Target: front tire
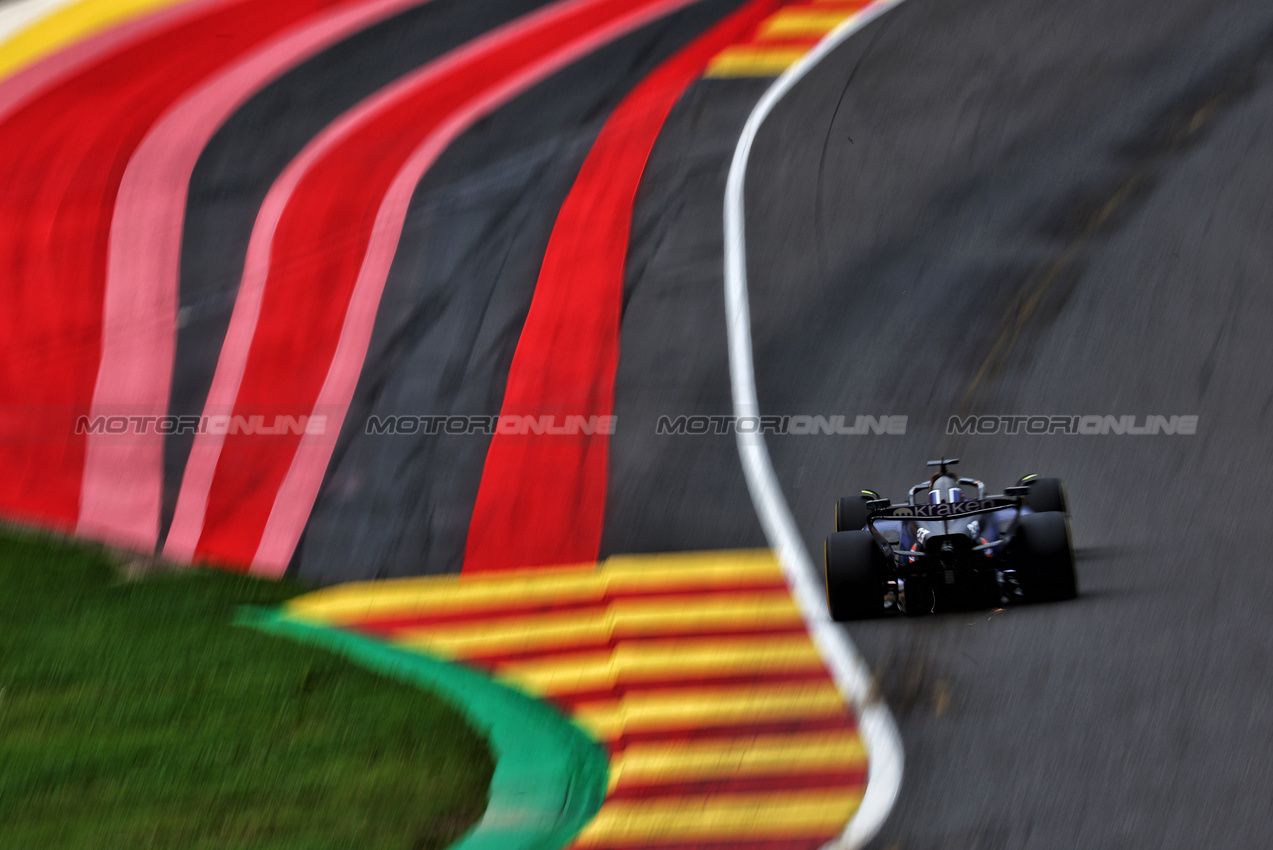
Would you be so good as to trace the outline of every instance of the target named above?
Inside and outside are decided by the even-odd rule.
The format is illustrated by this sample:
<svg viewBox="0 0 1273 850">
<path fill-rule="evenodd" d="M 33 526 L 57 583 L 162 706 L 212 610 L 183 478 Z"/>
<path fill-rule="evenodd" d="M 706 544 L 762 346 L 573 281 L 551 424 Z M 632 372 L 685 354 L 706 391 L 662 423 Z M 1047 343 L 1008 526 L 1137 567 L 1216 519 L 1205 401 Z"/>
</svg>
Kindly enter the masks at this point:
<svg viewBox="0 0 1273 850">
<path fill-rule="evenodd" d="M 1068 521 L 1064 513 L 1054 511 L 1034 514 L 1022 517 L 1017 528 L 1014 546 L 1015 573 L 1023 601 L 1028 603 L 1058 601 L 1072 599 L 1078 595 L 1077 578 Z"/>
<path fill-rule="evenodd" d="M 851 530 L 836 533 L 826 539 L 824 557 L 828 607 L 832 620 L 841 621 L 878 617 L 884 613 L 883 554 L 868 530 Z"/>
</svg>

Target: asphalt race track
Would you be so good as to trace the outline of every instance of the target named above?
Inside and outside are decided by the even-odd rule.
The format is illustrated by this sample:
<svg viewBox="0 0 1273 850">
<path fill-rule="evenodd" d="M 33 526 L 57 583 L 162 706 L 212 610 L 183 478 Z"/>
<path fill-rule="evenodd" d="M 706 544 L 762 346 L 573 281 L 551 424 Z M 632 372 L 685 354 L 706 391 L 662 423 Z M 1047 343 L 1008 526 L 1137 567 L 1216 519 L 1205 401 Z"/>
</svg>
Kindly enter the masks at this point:
<svg viewBox="0 0 1273 850">
<path fill-rule="evenodd" d="M 1256 2 L 935 2 L 910 0 L 835 53 L 777 107 L 753 153 L 747 197 L 751 296 L 759 398 L 769 413 L 908 414 L 906 436 L 769 438 L 774 464 L 812 552 L 830 529 L 833 498 L 867 485 L 900 500 L 939 451 L 962 458 L 961 470 L 999 489 L 1031 471 L 1068 481 L 1083 596 L 1073 604 L 855 625 L 848 631 L 877 669 L 905 740 L 908 772 L 899 804 L 877 845 L 931 848 L 1257 847 L 1266 844 L 1273 771 L 1263 753 L 1270 732 L 1272 578 L 1263 551 L 1273 380 L 1269 375 L 1271 162 L 1266 143 L 1273 128 L 1273 7 Z M 954 414 L 1198 414 L 1196 436 L 944 436 L 947 417 Z"/>
<path fill-rule="evenodd" d="M 836 498 L 869 486 L 899 501 L 938 454 L 963 458 L 958 470 L 998 491 L 1030 472 L 1066 479 L 1079 558 L 1080 599 L 1069 603 L 848 625 L 901 729 L 906 754 L 903 792 L 874 848 L 1258 848 L 1268 843 L 1273 727 L 1273 586 L 1266 541 L 1272 391 L 1273 259 L 1273 6 L 1265 0 L 908 0 L 836 49 L 781 101 L 759 133 L 746 180 L 748 266 L 757 390 L 766 415 L 907 416 L 906 434 L 768 436 L 768 450 L 807 547 L 819 559 Z M 650 74 L 743 5 L 739 0 L 702 0 L 624 30 L 478 115 L 438 157 L 412 191 L 346 416 L 287 571 L 321 584 L 461 571 L 491 436 L 371 435 L 363 427 L 372 414 L 497 415 L 557 215 L 609 117 Z M 732 408 L 723 303 L 722 206 L 726 176 L 742 126 L 772 77 L 697 80 L 677 100 L 648 158 L 635 202 L 625 270 L 600 556 L 765 547 L 732 434 L 659 435 L 660 417 L 730 415 Z M 294 160 L 343 114 L 483 34 L 554 5 L 541 0 L 431 0 L 364 27 L 274 76 L 233 109 L 202 150 L 190 178 L 181 248 L 170 414 L 205 412 L 263 202 Z M 49 280 L 78 274 L 68 297 L 40 289 L 4 320 L 11 368 L 0 374 L 0 401 L 86 407 L 92 396 L 108 256 L 104 231 L 123 170 L 146 131 L 186 89 L 325 4 L 286 0 L 268 20 L 217 12 L 236 33 L 229 46 L 198 27 L 202 72 L 156 38 L 153 52 L 176 71 L 132 57 L 156 80 L 142 95 L 99 97 L 88 73 L 13 117 L 0 112 L 9 163 L 47 181 L 0 192 L 10 236 L 0 240 L 0 263 L 26 262 L 44 220 L 15 212 L 38 204 L 66 246 L 94 233 L 92 268 L 59 264 L 66 252 L 37 256 Z M 5 516 L 75 530 L 85 446 L 24 448 L 4 429 L 33 427 L 0 419 L 0 455 L 14 467 L 0 491 Z M 1193 435 L 948 434 L 952 416 L 1198 416 Z M 174 523 L 194 435 L 162 442 L 157 549 Z M 219 498 L 223 507 L 290 472 L 290 453 L 267 476 L 246 460 L 216 468 L 237 477 Z M 343 307 L 289 270 L 314 319 L 340 325 Z M 261 529 L 245 542 L 197 553 L 247 570 Z M 18 144 L 34 131 L 66 162 L 41 173 L 43 149 Z M 313 184 L 311 208 L 331 202 L 328 224 L 343 210 Z M 304 374 L 310 406 L 328 366 Z M 300 207 L 292 241 L 313 239 Z M 68 131 L 89 124 L 112 149 Z M 288 305 L 275 305 L 276 327 L 289 329 Z M 273 490 L 251 521 L 265 526 Z"/>
<path fill-rule="evenodd" d="M 906 436 L 770 436 L 769 450 L 811 553 L 831 529 L 833 499 L 868 485 L 897 499 L 927 475 L 922 462 L 941 453 L 963 457 L 960 470 L 1001 489 L 1029 471 L 1067 479 L 1083 597 L 1065 605 L 854 624 L 847 631 L 877 670 L 905 739 L 907 772 L 898 806 L 875 846 L 934 848 L 1263 846 L 1272 773 L 1258 743 L 1269 737 L 1270 640 L 1266 613 L 1273 587 L 1258 547 L 1270 450 L 1261 435 L 1273 405 L 1266 331 L 1273 303 L 1266 289 L 1272 172 L 1262 142 L 1273 128 L 1273 9 L 1253 3 L 952 4 L 910 0 L 836 51 L 782 102 L 759 135 L 747 186 L 749 276 L 759 398 L 766 414 L 909 416 Z M 720 237 L 709 212 L 682 201 L 661 224 L 662 291 L 628 293 L 619 409 L 640 427 L 617 434 L 607 544 L 613 550 L 708 547 L 754 534 L 741 475 L 715 460 L 732 448 L 732 436 L 653 437 L 657 415 L 727 415 L 729 402 L 723 331 L 699 331 L 684 310 L 720 311 L 715 295 L 683 281 L 720 278 L 688 247 L 687 220 L 703 242 Z M 1199 415 L 1196 436 L 945 436 L 950 415 Z M 722 167 L 717 192 L 732 148 L 707 161 Z M 644 190 L 656 192 L 657 155 Z M 661 151 L 676 143 L 671 121 Z"/>
<path fill-rule="evenodd" d="M 1265 287 L 1272 173 L 1262 141 L 1272 129 L 1273 11 L 1254 3 L 1079 4 L 934 3 L 910 0 L 831 55 L 774 111 L 753 154 L 747 191 L 749 275 L 759 397 L 766 414 L 909 415 L 906 436 L 770 436 L 769 449 L 810 551 L 820 553 L 836 497 L 869 485 L 899 500 L 939 452 L 962 457 L 961 470 L 1001 489 L 1029 471 L 1068 480 L 1083 597 L 1071 604 L 852 625 L 848 632 L 878 670 L 906 742 L 907 774 L 899 804 L 876 845 L 930 848 L 1263 846 L 1272 773 L 1257 743 L 1270 736 L 1268 607 L 1273 586 L 1258 548 L 1269 447 L 1260 437 L 1273 407 L 1266 329 L 1273 303 Z M 729 414 L 723 330 L 696 332 L 685 308 L 720 311 L 715 294 L 682 281 L 718 277 L 687 244 L 686 221 L 695 222 L 704 242 L 719 232 L 707 209 L 686 215 L 678 205 L 661 225 L 662 292 L 629 292 L 618 394 L 640 426 L 616 436 L 616 458 L 632 458 L 612 483 L 607 544 L 614 550 L 708 547 L 754 534 L 740 473 L 716 461 L 734 446 L 731 436 L 654 438 L 656 416 Z M 944 436 L 948 416 L 974 414 L 1197 414 L 1197 436 Z M 644 189 L 656 192 L 657 156 Z M 661 151 L 678 142 L 670 121 Z M 708 162 L 727 165 L 730 148 Z"/>
</svg>

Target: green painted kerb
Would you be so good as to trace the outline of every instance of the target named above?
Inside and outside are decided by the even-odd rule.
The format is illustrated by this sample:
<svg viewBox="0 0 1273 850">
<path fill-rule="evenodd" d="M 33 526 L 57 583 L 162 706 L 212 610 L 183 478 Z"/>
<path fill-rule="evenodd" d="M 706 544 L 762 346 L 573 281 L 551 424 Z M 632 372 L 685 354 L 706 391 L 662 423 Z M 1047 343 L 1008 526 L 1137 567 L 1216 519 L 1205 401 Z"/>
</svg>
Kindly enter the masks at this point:
<svg viewBox="0 0 1273 850">
<path fill-rule="evenodd" d="M 491 782 L 489 805 L 481 821 L 449 850 L 557 850 L 567 844 L 595 815 L 604 799 L 608 781 L 608 759 L 605 752 L 589 735 L 549 705 L 499 683 L 470 668 L 388 645 L 347 631 L 310 624 L 274 610 L 242 609 L 236 617 L 236 623 L 329 649 L 369 669 L 429 689 L 459 708 L 476 730 L 488 737 L 496 763 Z"/>
</svg>

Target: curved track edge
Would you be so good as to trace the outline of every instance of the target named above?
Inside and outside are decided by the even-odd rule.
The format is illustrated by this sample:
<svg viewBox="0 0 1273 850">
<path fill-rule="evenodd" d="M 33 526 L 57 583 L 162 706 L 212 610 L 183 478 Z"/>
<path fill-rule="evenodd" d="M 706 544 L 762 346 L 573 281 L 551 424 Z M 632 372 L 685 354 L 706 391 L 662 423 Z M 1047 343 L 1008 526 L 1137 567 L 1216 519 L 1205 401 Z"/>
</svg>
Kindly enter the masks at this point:
<svg viewBox="0 0 1273 850">
<path fill-rule="evenodd" d="M 903 748 L 897 725 L 889 709 L 875 692 L 871 670 L 843 629 L 830 619 L 823 597 L 820 580 L 779 485 L 762 434 L 737 432 L 738 450 L 749 492 L 766 536 L 780 562 L 815 643 L 839 687 L 858 712 L 861 734 L 870 756 L 867 787 L 860 807 L 837 841 L 827 846 L 847 850 L 864 846 L 881 829 L 900 792 L 903 769 Z M 753 109 L 736 146 L 727 181 L 724 205 L 725 271 L 725 302 L 731 385 L 735 417 L 759 415 L 752 351 L 746 269 L 744 194 L 748 161 L 756 135 L 775 105 L 831 51 L 903 0 L 881 0 L 849 19 L 826 36 L 817 46 L 775 80 Z"/>
<path fill-rule="evenodd" d="M 496 762 L 487 809 L 481 820 L 448 850 L 555 850 L 566 845 L 597 813 L 607 792 L 609 761 L 604 750 L 581 729 L 547 705 L 461 665 L 391 647 L 377 641 L 343 631 L 298 621 L 282 611 L 243 608 L 234 619 L 237 624 L 324 648 L 376 672 L 433 691 L 458 708 L 472 726 L 488 738 Z"/>
</svg>

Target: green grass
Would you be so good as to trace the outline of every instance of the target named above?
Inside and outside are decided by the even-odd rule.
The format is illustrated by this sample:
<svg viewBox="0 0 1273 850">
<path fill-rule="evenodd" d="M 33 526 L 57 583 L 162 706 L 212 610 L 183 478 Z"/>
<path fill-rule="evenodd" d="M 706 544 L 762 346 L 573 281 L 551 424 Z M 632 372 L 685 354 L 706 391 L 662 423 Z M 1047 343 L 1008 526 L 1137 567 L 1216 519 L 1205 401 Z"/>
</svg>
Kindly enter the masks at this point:
<svg viewBox="0 0 1273 850">
<path fill-rule="evenodd" d="M 275 605 L 305 588 L 203 570 L 156 574 L 129 581 L 96 549 L 0 529 L 0 848 L 181 848 L 335 848 L 425 850 L 447 847 L 484 812 L 492 765 L 486 745 L 450 707 L 424 692 L 362 670 L 326 652 L 230 625 L 238 605 Z"/>
</svg>

